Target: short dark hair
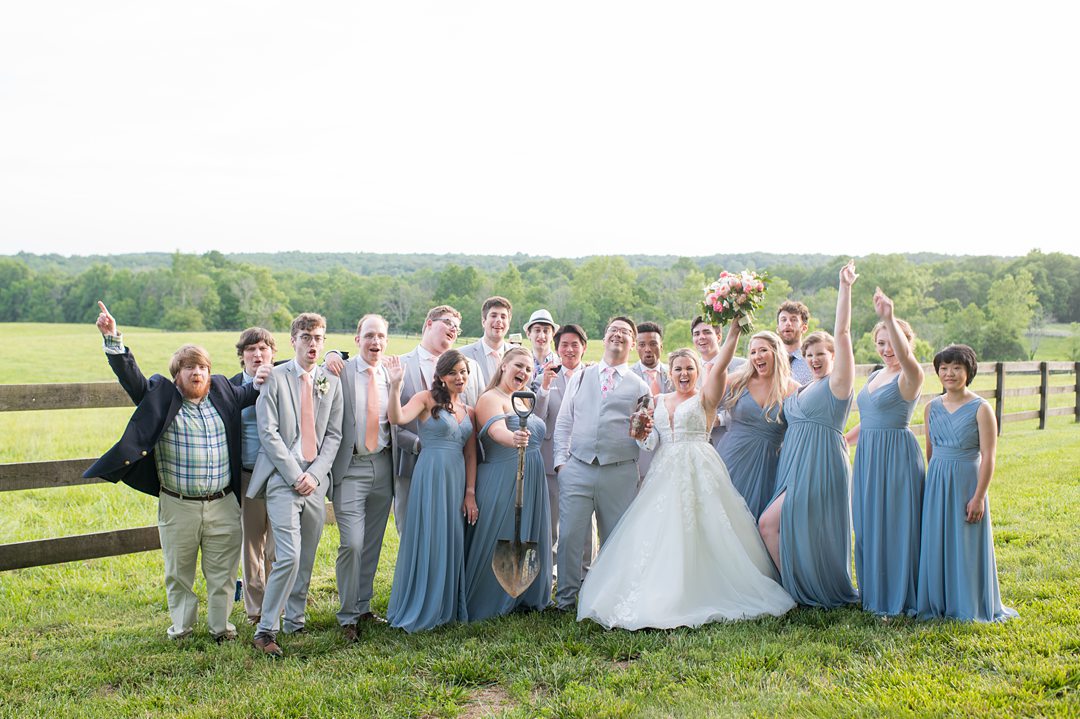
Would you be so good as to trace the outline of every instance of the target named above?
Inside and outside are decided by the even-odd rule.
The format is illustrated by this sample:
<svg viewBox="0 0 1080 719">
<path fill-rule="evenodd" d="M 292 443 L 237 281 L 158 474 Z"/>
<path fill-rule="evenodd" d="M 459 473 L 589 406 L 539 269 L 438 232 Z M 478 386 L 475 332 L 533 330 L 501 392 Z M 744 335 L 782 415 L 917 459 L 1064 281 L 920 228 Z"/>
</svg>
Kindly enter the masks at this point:
<svg viewBox="0 0 1080 719">
<path fill-rule="evenodd" d="M 692 332 L 698 325 L 702 324 L 706 324 L 711 327 L 716 327 L 703 316 L 699 315 L 692 320 L 690 328 Z"/>
<path fill-rule="evenodd" d="M 326 328 L 326 320 L 321 314 L 307 312 L 299 314 L 292 322 L 290 332 L 290 337 L 295 338 L 302 332 L 309 332 L 312 330 L 320 328 Z"/>
<path fill-rule="evenodd" d="M 618 321 L 622 321 L 629 325 L 631 331 L 632 339 L 636 341 L 637 333 L 637 326 L 633 319 L 627 316 L 614 316 L 609 318 L 605 326 L 605 334 L 613 322 Z"/>
<path fill-rule="evenodd" d="M 804 303 L 796 301 L 787 300 L 778 307 L 776 318 L 778 319 L 781 313 L 789 313 L 799 315 L 804 325 L 809 322 L 810 313 L 808 308 Z"/>
<path fill-rule="evenodd" d="M 272 335 L 267 329 L 260 327 L 250 327 L 242 331 L 242 332 L 235 346 L 237 351 L 237 355 L 240 359 L 241 366 L 243 366 L 243 353 L 249 347 L 264 341 L 276 354 L 276 344 Z"/>
<path fill-rule="evenodd" d="M 647 321 L 638 324 L 636 328 L 637 333 L 655 333 L 663 337 L 663 328 L 658 324 L 651 321 Z"/>
<path fill-rule="evenodd" d="M 587 345 L 588 341 L 586 331 L 579 325 L 570 323 L 562 325 L 558 331 L 553 335 L 553 341 L 556 347 L 557 347 L 562 336 L 567 333 L 575 334 L 581 339 L 582 343 Z"/>
<path fill-rule="evenodd" d="M 940 351 L 933 357 L 933 364 L 936 374 L 939 370 L 941 365 L 946 363 L 963 365 L 967 372 L 966 385 L 970 386 L 978 371 L 978 361 L 976 353 L 970 346 L 963 344 L 951 344 Z"/>
<path fill-rule="evenodd" d="M 495 307 L 502 307 L 506 309 L 508 313 L 512 315 L 512 307 L 511 303 L 507 298 L 499 296 L 492 296 L 485 300 L 482 306 L 481 316 L 485 318 L 489 311 L 489 310 Z"/>
</svg>

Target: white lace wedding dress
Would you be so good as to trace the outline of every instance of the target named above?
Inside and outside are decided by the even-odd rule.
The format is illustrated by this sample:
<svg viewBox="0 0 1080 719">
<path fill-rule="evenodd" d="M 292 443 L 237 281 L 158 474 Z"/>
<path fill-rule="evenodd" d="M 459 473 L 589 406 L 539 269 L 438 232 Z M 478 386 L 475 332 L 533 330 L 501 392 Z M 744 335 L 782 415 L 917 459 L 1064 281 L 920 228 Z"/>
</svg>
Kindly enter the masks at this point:
<svg viewBox="0 0 1080 719">
<path fill-rule="evenodd" d="M 601 549 L 579 592 L 578 619 L 591 619 L 608 628 L 619 627 L 624 629 L 694 627 L 713 621 L 747 619 L 766 614 L 780 617 L 796 605 L 779 583 L 779 577 L 760 538 L 752 514 L 732 484 L 726 469 L 709 440 L 705 413 L 698 396 L 678 404 L 671 422 L 663 398 L 657 403 L 654 425 L 661 439 L 642 489 Z"/>
</svg>

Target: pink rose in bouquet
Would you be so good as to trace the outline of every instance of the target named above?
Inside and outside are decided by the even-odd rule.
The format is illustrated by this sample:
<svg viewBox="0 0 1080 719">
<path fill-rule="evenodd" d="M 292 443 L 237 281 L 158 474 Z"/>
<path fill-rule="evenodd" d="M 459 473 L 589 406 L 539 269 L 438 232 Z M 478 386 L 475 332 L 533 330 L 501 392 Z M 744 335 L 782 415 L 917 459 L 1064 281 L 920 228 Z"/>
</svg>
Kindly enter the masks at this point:
<svg viewBox="0 0 1080 719">
<path fill-rule="evenodd" d="M 745 331 L 753 328 L 753 312 L 761 308 L 769 281 L 768 273 L 759 274 L 748 270 L 736 273 L 721 272 L 719 278 L 704 289 L 705 294 L 702 304 L 702 315 L 713 325 L 726 325 L 736 320 Z"/>
</svg>

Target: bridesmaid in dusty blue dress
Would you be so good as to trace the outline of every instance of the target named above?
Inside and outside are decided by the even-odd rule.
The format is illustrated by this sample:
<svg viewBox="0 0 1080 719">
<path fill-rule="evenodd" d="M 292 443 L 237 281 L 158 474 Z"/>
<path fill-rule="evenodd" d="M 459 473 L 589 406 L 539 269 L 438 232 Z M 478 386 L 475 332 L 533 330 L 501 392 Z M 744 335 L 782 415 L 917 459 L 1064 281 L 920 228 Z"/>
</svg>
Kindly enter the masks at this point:
<svg viewBox="0 0 1080 719">
<path fill-rule="evenodd" d="M 730 417 L 727 431 L 720 442 L 719 453 L 728 470 L 734 487 L 744 499 L 756 521 L 774 495 L 779 454 L 787 425 L 781 414 L 784 398 L 798 389 L 799 384 L 792 378 L 780 338 L 774 332 L 764 331 L 753 334 L 748 345 L 747 361 L 732 378 L 723 405 Z"/>
<path fill-rule="evenodd" d="M 878 353 L 886 367 L 871 374 L 857 398 L 861 422 L 847 434 L 849 445 L 859 444 L 854 461 L 852 511 L 855 539 L 855 567 L 863 609 L 880 615 L 914 614 L 916 609 L 916 583 L 918 572 L 923 487 L 925 471 L 921 451 L 908 423 L 921 395 L 924 373 L 912 350 L 913 333 L 909 324 L 894 317 L 892 301 L 878 287 L 874 297 L 875 309 L 881 320 L 872 332 Z"/>
<path fill-rule="evenodd" d="M 759 520 L 760 533 L 781 574 L 783 587 L 801 605 L 831 608 L 859 601 L 851 581 L 850 465 L 843 430 L 852 402 L 854 360 L 850 329 L 851 286 L 857 278 L 853 261 L 846 264 L 840 273 L 834 338 L 824 332 L 814 332 L 803 341 L 802 351 L 814 375 L 814 380 L 784 401 L 784 413 L 788 426 L 778 465 L 776 495 Z"/>
<path fill-rule="evenodd" d="M 466 530 L 465 589 L 469 621 L 474 621 L 508 613 L 516 609 L 542 610 L 550 604 L 552 583 L 552 542 L 550 534 L 550 510 L 543 459 L 539 449 L 547 431 L 544 421 L 534 414 L 529 417 L 525 431 L 519 427 L 519 419 L 512 409 L 510 398 L 513 392 L 527 389 L 532 376 L 534 362 L 529 350 L 518 347 L 506 352 L 486 391 L 477 402 L 477 421 L 484 424 L 479 433 L 482 459 L 477 472 L 476 501 L 479 512 L 477 522 Z M 511 539 L 514 529 L 516 484 L 518 449 L 526 446 L 521 540 L 538 542 L 540 572 L 528 589 L 515 599 L 506 593 L 493 574 L 492 560 L 498 539 Z"/>
<path fill-rule="evenodd" d="M 388 416 L 391 423 L 399 425 L 418 419 L 421 450 L 414 469 L 407 512 L 403 526 L 387 614 L 389 623 L 410 633 L 429 629 L 450 622 L 467 620 L 464 590 L 464 519 L 476 521 L 476 505 L 472 498 L 476 474 L 476 447 L 473 432 L 474 413 L 460 399 L 468 380 L 468 366 L 463 354 L 449 349 L 438 360 L 431 390 L 417 392 L 403 408 L 399 398 L 404 371 L 397 356 L 383 359 L 390 375 Z"/>
<path fill-rule="evenodd" d="M 1015 611 L 1001 604 L 987 492 L 994 471 L 997 431 L 995 416 L 989 404 L 967 388 L 977 372 L 977 359 L 974 351 L 966 345 L 950 345 L 935 356 L 934 365 L 945 394 L 935 398 L 926 407 L 928 468 L 923 503 L 921 550 L 919 566 L 917 606 L 919 619 L 942 617 L 981 622 L 1002 621 L 1017 616 Z"/>
</svg>

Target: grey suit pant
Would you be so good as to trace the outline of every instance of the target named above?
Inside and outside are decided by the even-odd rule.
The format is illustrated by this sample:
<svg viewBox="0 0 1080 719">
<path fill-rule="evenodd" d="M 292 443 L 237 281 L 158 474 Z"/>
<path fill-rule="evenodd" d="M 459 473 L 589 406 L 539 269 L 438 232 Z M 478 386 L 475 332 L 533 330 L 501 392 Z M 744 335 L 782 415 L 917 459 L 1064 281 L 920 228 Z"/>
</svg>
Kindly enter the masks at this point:
<svg viewBox="0 0 1080 719">
<path fill-rule="evenodd" d="M 286 633 L 296 632 L 304 626 L 307 595 L 317 549 L 325 521 L 325 497 L 329 484 L 328 478 L 323 477 L 318 488 L 308 496 L 301 496 L 275 472 L 267 481 L 265 493 L 267 510 L 272 530 L 276 555 L 267 578 L 262 607 L 261 618 L 256 630 L 256 636 L 275 636 L 280 628 Z M 284 621 L 280 619 L 284 610 Z"/>
<path fill-rule="evenodd" d="M 389 449 L 377 454 L 362 456 L 354 456 L 340 483 L 336 483 L 333 498 L 334 512 L 340 536 L 340 543 L 336 563 L 336 579 L 341 606 L 336 618 L 341 625 L 356 624 L 360 616 L 370 611 L 370 604 L 373 594 L 373 583 L 381 550 L 393 496 L 393 467 Z"/>
<path fill-rule="evenodd" d="M 556 603 L 560 608 L 569 609 L 575 606 L 582 579 L 582 558 L 594 511 L 596 515 L 601 547 L 635 497 L 639 478 L 637 462 L 633 460 L 609 465 L 588 464 L 572 457 L 561 468 L 558 475 L 560 484 L 559 511 L 559 546 L 557 554 L 558 576 Z"/>
</svg>

